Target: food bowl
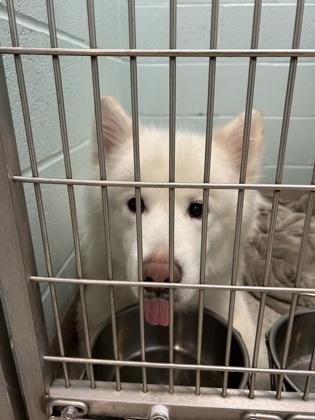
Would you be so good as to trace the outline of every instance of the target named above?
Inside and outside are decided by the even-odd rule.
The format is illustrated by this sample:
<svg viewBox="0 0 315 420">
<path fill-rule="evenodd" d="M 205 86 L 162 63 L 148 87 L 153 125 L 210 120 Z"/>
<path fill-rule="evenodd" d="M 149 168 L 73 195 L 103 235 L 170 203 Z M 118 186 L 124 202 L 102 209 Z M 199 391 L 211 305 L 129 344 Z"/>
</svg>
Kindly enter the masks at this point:
<svg viewBox="0 0 315 420">
<path fill-rule="evenodd" d="M 174 364 L 196 364 L 197 346 L 198 314 L 193 312 L 175 313 L 174 324 Z M 141 361 L 139 306 L 133 306 L 119 312 L 116 317 L 119 360 L 126 361 Z M 226 336 L 227 332 L 226 322 L 217 315 L 205 309 L 203 323 L 202 344 L 201 365 L 224 365 Z M 146 362 L 169 363 L 169 327 L 153 326 L 145 323 L 145 358 Z M 112 330 L 111 321 L 109 320 L 99 328 L 92 341 L 92 358 L 115 360 L 112 342 Z M 249 367 L 249 360 L 246 347 L 239 333 L 233 329 L 230 363 L 231 366 Z M 146 368 L 147 382 L 151 384 L 169 384 L 169 368 L 150 367 Z M 173 369 L 174 385 L 196 386 L 196 371 L 188 369 Z M 121 366 L 119 370 L 121 382 L 142 383 L 142 367 Z M 201 386 L 214 387 L 222 387 L 223 372 L 215 371 L 201 371 L 201 377 L 200 382 Z M 116 381 L 116 367 L 109 365 L 95 365 L 95 379 L 105 381 Z M 230 372 L 228 376 L 228 388 L 246 388 L 249 374 L 240 372 Z"/>
<path fill-rule="evenodd" d="M 296 312 L 294 319 L 286 368 L 294 370 L 308 370 L 310 366 L 311 357 L 314 350 L 315 342 L 315 309 L 304 309 Z M 289 315 L 287 314 L 278 319 L 267 333 L 267 341 L 271 367 L 280 368 L 283 355 L 286 334 Z M 306 383 L 307 376 L 301 375 L 285 375 L 284 386 L 287 391 L 303 391 Z M 315 382 L 313 378 L 310 390 L 315 393 Z"/>
</svg>

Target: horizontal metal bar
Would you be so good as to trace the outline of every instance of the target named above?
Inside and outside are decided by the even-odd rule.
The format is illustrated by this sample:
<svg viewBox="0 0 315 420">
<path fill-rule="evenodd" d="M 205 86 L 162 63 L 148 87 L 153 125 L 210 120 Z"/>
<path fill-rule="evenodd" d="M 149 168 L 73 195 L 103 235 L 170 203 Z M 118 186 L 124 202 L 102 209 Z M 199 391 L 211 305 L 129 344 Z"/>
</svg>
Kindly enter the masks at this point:
<svg viewBox="0 0 315 420">
<path fill-rule="evenodd" d="M 266 293 L 271 292 L 291 293 L 304 294 L 315 297 L 315 288 L 305 288 L 283 287 L 261 286 L 230 285 L 211 284 L 169 283 L 137 281 L 119 280 L 101 280 L 89 279 L 67 278 L 46 277 L 38 276 L 31 276 L 30 280 L 37 282 L 47 282 L 75 284 L 80 284 L 100 286 L 137 287 L 142 288 L 146 287 L 155 288 L 166 288 L 173 289 L 171 288 L 182 289 L 180 288 L 189 289 L 206 290 L 247 291 L 262 292 Z"/>
<path fill-rule="evenodd" d="M 54 381 L 46 398 L 47 402 L 53 399 L 64 399 L 86 401 L 89 407 L 89 414 L 111 416 L 128 418 L 132 412 L 134 418 L 146 418 L 152 406 L 161 401 L 169 408 L 172 418 L 184 420 L 198 419 L 203 420 L 211 418 L 213 420 L 231 420 L 240 419 L 242 414 L 253 411 L 253 406 L 257 414 L 266 413 L 281 414 L 281 418 L 285 418 L 289 413 L 296 413 L 298 407 L 299 412 L 305 414 L 314 412 L 313 401 L 302 402 L 299 393 L 287 392 L 283 394 L 283 399 L 279 401 L 275 400 L 275 393 L 271 391 L 256 391 L 254 401 L 248 398 L 248 390 L 230 389 L 227 398 L 222 398 L 218 388 L 201 388 L 201 395 L 195 395 L 192 388 L 177 386 L 175 394 L 168 394 L 166 385 L 150 385 L 150 392 L 141 392 L 141 384 L 124 384 L 123 395 L 115 390 L 112 383 L 98 382 L 95 390 L 86 389 L 86 381 L 73 381 L 73 386 L 65 390 L 61 380 Z"/>
<path fill-rule="evenodd" d="M 315 192 L 315 185 L 297 184 L 259 184 L 219 183 L 187 182 L 157 182 L 135 181 L 120 181 L 100 180 L 78 179 L 52 178 L 20 176 L 13 176 L 13 181 L 20 182 L 38 184 L 49 184 L 72 185 L 91 186 L 126 187 L 157 188 L 173 188 L 196 189 L 211 189 L 256 190 L 276 190 L 274 191 L 288 190 L 297 191 L 295 190 L 311 191 Z"/>
<path fill-rule="evenodd" d="M 1 46 L 0 53 L 4 54 L 41 55 L 84 56 L 110 56 L 133 57 L 223 57 L 272 57 L 315 57 L 315 49 L 112 49 L 68 48 L 47 48 L 21 47 Z"/>
<path fill-rule="evenodd" d="M 78 363 L 79 364 L 100 365 L 126 367 L 131 367 L 169 369 L 189 370 L 200 371 L 210 371 L 252 373 L 259 373 L 295 375 L 315 376 L 315 371 L 309 370 L 280 369 L 278 368 L 259 368 L 247 367 L 231 366 L 213 365 L 193 364 L 169 363 L 141 361 L 134 361 L 92 358 L 74 357 L 50 356 L 44 355 L 43 359 L 48 362 Z"/>
</svg>

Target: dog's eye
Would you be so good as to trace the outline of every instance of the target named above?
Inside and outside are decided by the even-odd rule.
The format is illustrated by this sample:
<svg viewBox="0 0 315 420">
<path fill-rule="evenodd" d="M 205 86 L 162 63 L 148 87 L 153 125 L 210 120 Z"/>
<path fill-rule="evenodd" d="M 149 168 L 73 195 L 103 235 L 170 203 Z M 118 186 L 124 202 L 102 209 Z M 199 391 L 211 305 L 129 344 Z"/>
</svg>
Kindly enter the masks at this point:
<svg viewBox="0 0 315 420">
<path fill-rule="evenodd" d="M 130 212 L 135 213 L 136 213 L 136 199 L 137 198 L 133 197 L 128 200 L 127 204 L 130 211 Z M 141 213 L 143 213 L 146 207 L 145 206 L 143 199 L 141 197 Z"/>
<path fill-rule="evenodd" d="M 202 217 L 203 203 L 193 202 L 189 205 L 188 209 L 188 213 L 191 218 L 195 218 L 199 219 Z"/>
</svg>

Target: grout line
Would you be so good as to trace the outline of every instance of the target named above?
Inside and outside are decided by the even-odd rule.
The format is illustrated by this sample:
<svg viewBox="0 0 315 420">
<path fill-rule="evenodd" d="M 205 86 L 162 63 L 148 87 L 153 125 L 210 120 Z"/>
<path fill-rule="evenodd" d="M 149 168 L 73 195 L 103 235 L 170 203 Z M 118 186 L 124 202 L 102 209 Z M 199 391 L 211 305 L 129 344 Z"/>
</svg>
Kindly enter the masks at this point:
<svg viewBox="0 0 315 420">
<path fill-rule="evenodd" d="M 75 254 L 74 249 L 73 249 L 68 256 L 64 261 L 60 268 L 58 270 L 56 274 L 56 277 L 63 277 L 63 273 L 67 270 L 67 265 L 68 267 L 75 258 Z"/>
<path fill-rule="evenodd" d="M 59 162 L 64 159 L 63 153 L 62 149 L 54 153 L 40 161 L 38 161 L 38 171 L 42 171 L 51 166 L 57 162 Z M 74 146 L 70 148 L 70 154 L 74 153 L 88 146 L 89 144 L 90 139 L 87 139 L 83 141 L 74 145 Z M 22 175 L 25 176 L 31 176 L 31 169 L 32 168 L 28 167 L 24 169 L 23 168 Z"/>
<path fill-rule="evenodd" d="M 44 34 L 49 37 L 49 31 L 47 22 L 42 22 L 30 16 L 24 15 L 16 10 L 16 18 L 17 24 L 29 29 L 35 32 Z M 57 30 L 57 34 L 58 40 L 61 40 L 83 48 L 88 48 L 89 46 L 88 41 L 77 37 L 67 33 L 61 30 Z M 6 12 L 6 8 L 4 5 L 0 5 L 0 20 L 8 21 L 8 16 Z"/>
</svg>

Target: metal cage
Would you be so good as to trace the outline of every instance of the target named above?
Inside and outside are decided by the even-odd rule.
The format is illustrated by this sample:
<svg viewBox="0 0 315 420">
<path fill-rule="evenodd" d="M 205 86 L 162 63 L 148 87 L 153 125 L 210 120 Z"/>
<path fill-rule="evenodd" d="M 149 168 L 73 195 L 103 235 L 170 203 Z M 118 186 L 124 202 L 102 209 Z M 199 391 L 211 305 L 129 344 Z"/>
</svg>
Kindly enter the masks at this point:
<svg viewBox="0 0 315 420">
<path fill-rule="evenodd" d="M 219 50 L 217 45 L 219 1 L 212 0 L 210 48 L 205 50 L 176 49 L 177 4 L 175 0 L 169 2 L 169 50 L 145 50 L 136 48 L 135 5 L 133 0 L 128 0 L 129 34 L 129 49 L 98 49 L 96 41 L 94 7 L 93 0 L 87 0 L 87 11 L 90 48 L 58 48 L 53 0 L 46 0 L 51 48 L 20 47 L 14 0 L 6 0 L 12 46 L 1 45 L 0 54 L 13 56 L 23 115 L 31 165 L 31 176 L 21 174 L 2 58 L 0 62 L 0 123 L 1 219 L 0 274 L 2 295 L 22 394 L 24 399 L 26 417 L 33 419 L 81 418 L 87 416 L 91 418 L 211 419 L 292 419 L 309 420 L 315 418 L 314 394 L 310 390 L 315 364 L 314 350 L 309 370 L 297 371 L 308 378 L 303 393 L 283 391 L 284 374 L 297 373 L 286 369 L 286 361 L 284 356 L 282 368 L 257 369 L 257 350 L 262 331 L 266 294 L 274 289 L 268 285 L 268 273 L 280 192 L 290 190 L 304 190 L 309 196 L 295 282 L 291 288 L 283 288 L 282 292 L 292 294 L 284 354 L 288 353 L 293 320 L 299 294 L 315 294 L 315 285 L 309 289 L 300 288 L 300 282 L 315 196 L 315 167 L 310 185 L 291 185 L 282 183 L 282 178 L 296 71 L 301 57 L 315 57 L 315 49 L 299 50 L 303 18 L 304 1 L 297 1 L 292 49 L 264 50 L 258 48 L 261 1 L 255 1 L 252 25 L 251 49 Z M 130 78 L 135 164 L 134 182 L 127 184 L 135 188 L 137 201 L 140 209 L 140 190 L 149 186 L 169 189 L 170 216 L 170 244 L 174 244 L 174 193 L 176 188 L 198 188 L 203 190 L 205 203 L 211 188 L 225 188 L 238 190 L 238 213 L 235 243 L 235 264 L 238 257 L 238 242 L 242 220 L 242 207 L 245 191 L 249 189 L 268 190 L 273 193 L 273 201 L 266 267 L 266 282 L 260 287 L 239 286 L 233 278 L 226 288 L 230 293 L 230 316 L 228 330 L 231 335 L 233 315 L 233 296 L 236 291 L 254 291 L 262 294 L 256 332 L 256 353 L 248 368 L 235 368 L 253 375 L 260 372 L 276 375 L 277 387 L 275 391 L 255 391 L 255 381 L 245 390 L 229 389 L 225 379 L 221 388 L 201 388 L 198 379 L 195 388 L 174 386 L 171 374 L 168 386 L 146 384 L 145 375 L 141 384 L 122 384 L 118 378 L 114 383 L 94 381 L 93 364 L 129 365 L 126 361 L 93 359 L 88 334 L 84 295 L 85 284 L 103 282 L 83 279 L 75 194 L 75 186 L 102 187 L 105 223 L 108 218 L 107 199 L 107 186 L 118 187 L 123 183 L 106 180 L 104 155 L 100 152 L 100 180 L 82 180 L 73 177 L 69 149 L 60 60 L 63 56 L 90 56 L 93 81 L 93 92 L 98 142 L 102 141 L 101 125 L 100 88 L 98 65 L 99 57 L 124 57 L 130 61 Z M 176 139 L 176 71 L 177 59 L 182 57 L 209 58 L 207 118 L 207 148 L 211 147 L 217 58 L 226 57 L 248 57 L 249 65 L 245 116 L 244 145 L 248 140 L 254 91 L 257 58 L 266 57 L 288 57 L 290 61 L 275 183 L 271 184 L 245 184 L 246 156 L 243 152 L 239 184 L 214 184 L 210 182 L 210 160 L 205 161 L 204 183 L 183 185 L 174 179 L 174 154 Z M 137 72 L 138 57 L 166 57 L 169 61 L 169 125 L 170 163 L 169 182 L 164 184 L 141 182 L 138 145 L 139 131 Z M 54 73 L 66 177 L 43 177 L 39 174 L 23 70 L 23 56 L 35 55 L 51 57 Z M 42 186 L 51 184 L 67 187 L 76 259 L 77 278 L 61 278 L 56 276 L 52 264 L 42 192 Z M 84 316 L 88 358 L 71 357 L 66 352 L 56 289 L 57 284 L 73 284 L 78 286 Z M 33 245 L 23 187 L 30 183 L 34 190 L 48 276 L 37 276 Z M 48 284 L 56 324 L 58 351 L 53 355 L 49 346 L 39 287 L 43 283 Z M 21 419 L 22 397 L 12 397 L 8 388 L 0 382 L 1 394 L 5 396 L 6 420 Z M 88 366 L 89 379 L 72 379 L 68 367 L 70 363 Z M 141 213 L 137 210 L 139 271 L 142 271 L 141 234 Z M 114 303 L 114 287 L 127 287 L 130 282 L 118 281 L 110 277 L 106 283 L 112 290 L 111 298 Z M 228 364 L 218 367 L 191 365 L 189 369 L 219 369 L 226 374 L 232 369 Z M 171 351 L 169 363 L 159 365 L 164 369 L 187 368 L 174 363 Z M 135 364 L 143 369 L 159 366 L 146 361 L 144 353 L 144 360 Z M 202 283 L 195 286 L 201 293 L 217 286 Z M 54 363 L 62 367 L 60 377 L 55 378 L 52 367 Z M 170 273 L 174 264 L 174 249 L 170 246 Z M 2 367 L 6 365 L 6 358 L 0 353 Z M 5 335 L 1 341 L 9 346 L 9 339 Z M 140 282 L 135 284 L 140 290 L 145 286 Z M 11 376 L 3 368 L 0 375 Z M 170 348 L 172 345 L 172 328 L 170 328 Z M 115 326 L 115 314 L 112 309 L 112 321 Z M 169 288 L 181 287 L 170 283 Z M 203 235 L 207 234 L 204 223 Z M 15 376 L 13 382 L 17 388 Z"/>
</svg>

